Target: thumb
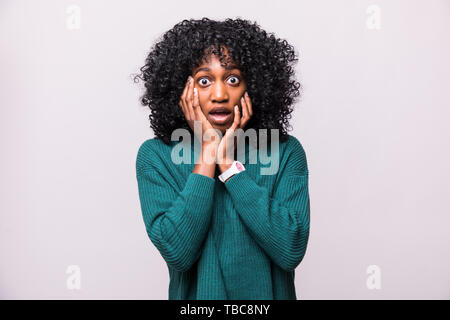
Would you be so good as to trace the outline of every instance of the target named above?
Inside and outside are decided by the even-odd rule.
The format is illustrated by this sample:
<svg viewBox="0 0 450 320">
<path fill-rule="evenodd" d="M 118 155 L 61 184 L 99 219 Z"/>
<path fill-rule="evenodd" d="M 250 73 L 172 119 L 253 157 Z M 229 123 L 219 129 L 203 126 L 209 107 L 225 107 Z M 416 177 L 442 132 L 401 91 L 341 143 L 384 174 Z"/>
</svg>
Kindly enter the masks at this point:
<svg viewBox="0 0 450 320">
<path fill-rule="evenodd" d="M 240 112 L 238 107 L 237 104 L 234 108 L 234 120 L 232 126 L 229 128 L 234 132 L 236 130 L 240 123 Z"/>
<path fill-rule="evenodd" d="M 193 108 L 196 115 L 198 119 L 203 120 L 205 117 L 202 111 L 200 106 L 198 92 L 197 88 L 194 88 L 193 91 L 194 91 L 193 104 Z"/>
</svg>

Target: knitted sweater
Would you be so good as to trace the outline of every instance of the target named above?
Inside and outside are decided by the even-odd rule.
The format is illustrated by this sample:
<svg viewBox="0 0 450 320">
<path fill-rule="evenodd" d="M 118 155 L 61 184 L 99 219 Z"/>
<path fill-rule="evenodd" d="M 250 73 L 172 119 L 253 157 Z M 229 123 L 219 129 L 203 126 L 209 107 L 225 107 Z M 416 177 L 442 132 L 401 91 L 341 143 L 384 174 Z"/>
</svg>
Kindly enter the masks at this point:
<svg viewBox="0 0 450 320">
<path fill-rule="evenodd" d="M 247 169 L 233 176 L 223 184 L 217 177 L 220 173 L 217 165 L 214 178 L 192 172 L 199 153 L 194 146 L 194 137 L 190 143 L 191 150 L 190 163 L 175 164 L 171 157 L 172 148 L 180 142 L 174 141 L 167 145 L 157 138 L 148 139 L 140 146 L 136 161 L 136 173 L 142 214 L 147 234 L 166 262 L 170 278 L 168 294 L 170 300 L 176 299 L 203 300 L 217 299 L 222 300 L 260 299 L 269 300 L 278 299 L 297 300 L 294 282 L 296 268 L 304 257 L 309 236 L 310 216 L 310 206 L 308 186 L 308 168 L 305 152 L 300 142 L 290 134 L 287 142 L 279 142 L 279 171 L 272 175 L 262 174 L 260 168 L 265 167 L 258 158 L 256 163 L 247 162 L 250 150 L 257 150 L 246 141 L 245 159 L 238 158 Z"/>
</svg>

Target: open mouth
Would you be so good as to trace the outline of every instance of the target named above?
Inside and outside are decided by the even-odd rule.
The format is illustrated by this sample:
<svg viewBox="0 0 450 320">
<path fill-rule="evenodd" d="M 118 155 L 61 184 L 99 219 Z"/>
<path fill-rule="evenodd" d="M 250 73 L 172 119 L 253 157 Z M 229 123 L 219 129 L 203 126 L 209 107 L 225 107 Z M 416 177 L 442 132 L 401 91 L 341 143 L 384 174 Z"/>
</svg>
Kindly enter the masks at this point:
<svg viewBox="0 0 450 320">
<path fill-rule="evenodd" d="M 216 108 L 209 112 L 209 117 L 212 121 L 213 123 L 218 124 L 223 124 L 227 122 L 231 119 L 232 114 L 231 111 L 230 111 L 225 108 Z"/>
</svg>

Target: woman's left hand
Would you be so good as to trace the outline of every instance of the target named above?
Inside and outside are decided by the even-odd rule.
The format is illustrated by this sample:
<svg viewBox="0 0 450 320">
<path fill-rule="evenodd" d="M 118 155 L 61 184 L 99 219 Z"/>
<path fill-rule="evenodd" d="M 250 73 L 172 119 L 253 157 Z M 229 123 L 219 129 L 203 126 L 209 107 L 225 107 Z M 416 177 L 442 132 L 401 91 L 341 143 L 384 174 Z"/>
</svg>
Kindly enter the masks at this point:
<svg viewBox="0 0 450 320">
<path fill-rule="evenodd" d="M 227 129 L 225 134 L 222 138 L 220 142 L 217 150 L 218 150 L 216 161 L 218 165 L 221 172 L 223 172 L 230 167 L 234 160 L 234 151 L 236 148 L 238 141 L 238 136 L 234 136 L 234 132 L 238 127 L 243 130 L 253 114 L 252 106 L 251 101 L 249 97 L 247 92 L 243 95 L 245 96 L 241 97 L 242 117 L 238 106 L 236 104 L 234 111 L 234 119 L 233 123 L 231 127 Z M 234 143 L 232 142 L 234 137 Z"/>
</svg>

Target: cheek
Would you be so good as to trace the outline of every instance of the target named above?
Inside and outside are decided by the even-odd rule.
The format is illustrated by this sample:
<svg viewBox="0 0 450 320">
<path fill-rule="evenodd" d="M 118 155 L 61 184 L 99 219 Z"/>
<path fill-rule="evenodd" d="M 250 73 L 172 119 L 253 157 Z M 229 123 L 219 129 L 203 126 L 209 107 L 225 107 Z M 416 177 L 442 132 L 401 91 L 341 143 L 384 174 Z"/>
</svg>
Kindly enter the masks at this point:
<svg viewBox="0 0 450 320">
<path fill-rule="evenodd" d="M 200 106 L 203 112 L 204 111 L 205 111 L 206 106 L 208 102 L 208 96 L 206 92 L 201 92 L 199 89 L 199 100 Z"/>
<path fill-rule="evenodd" d="M 243 97 L 245 90 L 242 90 L 242 93 L 241 91 L 238 93 L 236 95 L 233 100 L 234 100 L 234 105 L 236 105 L 236 104 L 240 106 L 241 104 L 241 97 Z"/>
<path fill-rule="evenodd" d="M 206 96 L 203 94 L 204 95 L 200 94 L 199 95 L 199 100 L 200 106 L 202 110 L 203 111 L 205 107 L 206 103 Z"/>
</svg>

